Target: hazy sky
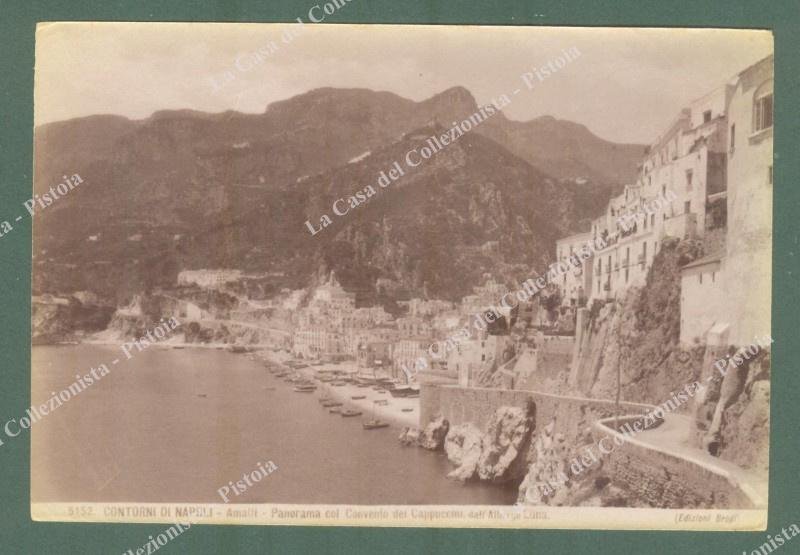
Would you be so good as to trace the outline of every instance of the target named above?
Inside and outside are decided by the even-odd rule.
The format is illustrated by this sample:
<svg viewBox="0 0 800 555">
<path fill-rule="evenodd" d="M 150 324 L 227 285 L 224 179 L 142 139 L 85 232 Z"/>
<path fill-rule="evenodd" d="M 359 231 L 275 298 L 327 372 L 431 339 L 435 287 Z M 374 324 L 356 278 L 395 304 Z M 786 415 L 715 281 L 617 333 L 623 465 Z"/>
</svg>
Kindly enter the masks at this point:
<svg viewBox="0 0 800 555">
<path fill-rule="evenodd" d="M 522 86 L 521 74 L 543 65 L 566 48 L 578 47 L 581 56 L 532 90 L 523 90 L 504 111 L 510 119 L 528 120 L 545 114 L 582 123 L 601 137 L 614 141 L 650 143 L 688 102 L 724 83 L 738 72 L 773 51 L 772 34 L 763 31 L 493 27 L 399 26 L 306 24 L 296 37 L 284 43 L 282 33 L 296 26 L 282 24 L 62 23 L 41 25 L 37 31 L 35 113 L 36 124 L 95 114 L 117 114 L 140 120 L 157 110 L 186 108 L 214 112 L 232 109 L 260 114 L 268 104 L 322 86 L 367 88 L 388 91 L 419 101 L 457 84 L 467 87 L 481 104 Z M 265 52 L 262 63 L 253 64 L 255 51 Z M 223 85 L 226 70 L 235 78 Z"/>
</svg>

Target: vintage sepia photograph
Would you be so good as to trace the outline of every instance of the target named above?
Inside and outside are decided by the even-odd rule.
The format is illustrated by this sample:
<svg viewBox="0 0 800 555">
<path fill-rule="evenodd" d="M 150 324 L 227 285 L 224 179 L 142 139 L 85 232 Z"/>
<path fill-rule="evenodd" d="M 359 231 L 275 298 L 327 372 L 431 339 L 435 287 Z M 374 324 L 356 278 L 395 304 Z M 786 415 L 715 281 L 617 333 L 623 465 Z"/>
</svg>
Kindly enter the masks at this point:
<svg viewBox="0 0 800 555">
<path fill-rule="evenodd" d="M 161 547 L 197 524 L 724 530 L 764 530 L 767 525 L 770 407 L 772 331 L 773 34 L 768 30 L 343 24 L 350 0 L 331 0 L 285 24 L 40 22 L 36 30 L 33 192 L 1 226 L 5 235 L 26 218 L 33 225 L 31 408 L 3 423 L 0 444 L 31 439 L 31 513 L 35 521 L 165 522 Z"/>
</svg>

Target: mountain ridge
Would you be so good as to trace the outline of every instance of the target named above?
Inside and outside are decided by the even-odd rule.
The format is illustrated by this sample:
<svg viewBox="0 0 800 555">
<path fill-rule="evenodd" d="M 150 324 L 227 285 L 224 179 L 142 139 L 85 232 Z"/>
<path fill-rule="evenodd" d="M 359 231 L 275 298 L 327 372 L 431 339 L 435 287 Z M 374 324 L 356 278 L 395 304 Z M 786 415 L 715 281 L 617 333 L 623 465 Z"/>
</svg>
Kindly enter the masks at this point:
<svg viewBox="0 0 800 555">
<path fill-rule="evenodd" d="M 478 110 L 474 97 L 464 87 L 454 87 L 418 103 L 384 91 L 323 88 L 270 104 L 261 115 L 230 111 L 211 114 L 187 110 L 162 110 L 143 120 L 98 115 L 36 127 L 35 189 L 44 190 L 64 173 L 78 173 L 87 184 L 39 215 L 34 235 L 34 290 L 52 292 L 87 289 L 121 300 L 140 290 L 171 284 L 180 268 L 237 265 L 256 271 L 268 270 L 287 277 L 275 286 L 302 287 L 322 265 L 336 268 L 346 286 L 363 291 L 372 299 L 426 294 L 450 297 L 468 292 L 487 269 L 510 279 L 546 262 L 556 237 L 585 227 L 597 205 L 604 203 L 617 183 L 605 176 L 632 171 L 633 155 L 612 160 L 615 171 L 591 167 L 607 146 L 583 126 L 543 118 L 516 125 L 498 112 L 430 159 L 421 171 L 343 219 L 323 236 L 312 238 L 303 223 L 331 210 L 332 201 L 374 182 L 379 172 L 404 155 L 413 135 L 437 134 Z M 551 156 L 525 144 L 552 143 L 554 136 L 573 150 Z M 576 180 L 574 171 L 585 171 L 601 176 Z M 460 283 L 452 278 L 454 268 L 467 278 Z M 394 284 L 380 292 L 377 282 Z M 551 129 L 546 136 L 536 136 L 542 128 Z M 338 263 L 329 253 L 341 254 Z"/>
</svg>

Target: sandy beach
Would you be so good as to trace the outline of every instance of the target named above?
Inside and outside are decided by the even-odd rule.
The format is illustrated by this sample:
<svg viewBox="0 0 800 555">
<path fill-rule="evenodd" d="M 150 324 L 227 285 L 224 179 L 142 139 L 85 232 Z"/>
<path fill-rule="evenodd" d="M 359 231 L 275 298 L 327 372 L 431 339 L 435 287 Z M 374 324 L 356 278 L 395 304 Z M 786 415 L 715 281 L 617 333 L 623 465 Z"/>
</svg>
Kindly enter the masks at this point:
<svg viewBox="0 0 800 555">
<path fill-rule="evenodd" d="M 395 427 L 419 427 L 419 398 L 400 398 L 394 397 L 388 392 L 381 393 L 370 387 L 358 387 L 352 384 L 333 386 L 328 383 L 313 380 L 314 373 L 320 370 L 336 370 L 352 372 L 355 368 L 354 364 L 327 364 L 320 366 L 312 366 L 297 370 L 300 374 L 316 383 L 319 387 L 315 393 L 315 397 L 327 396 L 341 402 L 348 408 L 354 408 L 363 412 L 361 419 L 370 419 L 373 415 Z M 286 360 L 281 360 L 271 351 L 258 351 L 257 356 L 264 361 L 281 364 Z M 385 400 L 389 402 L 386 406 L 376 405 L 374 401 Z M 353 400 L 352 396 L 365 396 L 364 399 Z M 403 408 L 413 410 L 410 412 L 402 412 Z"/>
</svg>

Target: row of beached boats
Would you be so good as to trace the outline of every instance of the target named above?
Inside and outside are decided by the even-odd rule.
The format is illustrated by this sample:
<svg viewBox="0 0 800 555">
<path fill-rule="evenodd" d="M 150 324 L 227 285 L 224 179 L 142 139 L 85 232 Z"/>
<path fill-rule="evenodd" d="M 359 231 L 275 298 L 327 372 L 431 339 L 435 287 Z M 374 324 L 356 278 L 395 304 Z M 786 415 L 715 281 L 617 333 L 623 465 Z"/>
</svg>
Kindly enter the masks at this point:
<svg viewBox="0 0 800 555">
<path fill-rule="evenodd" d="M 391 392 L 396 384 L 386 380 L 374 380 L 369 378 L 353 377 L 344 375 L 338 371 L 327 371 L 323 370 L 315 372 L 313 380 L 305 377 L 295 371 L 305 367 L 305 365 L 290 364 L 288 368 L 266 363 L 267 370 L 276 377 L 294 385 L 293 391 L 299 393 L 314 393 L 318 388 L 314 380 L 321 382 L 329 387 L 338 387 L 355 384 L 359 387 L 371 387 L 379 393 Z M 338 414 L 343 417 L 348 418 L 362 416 L 363 412 L 355 408 L 349 407 L 325 394 L 318 399 L 322 407 L 328 409 L 331 414 Z M 379 429 L 389 427 L 388 422 L 377 419 L 374 408 L 370 419 L 362 423 L 362 427 L 366 430 Z M 374 406 L 385 406 L 389 404 L 386 399 L 373 401 Z M 352 395 L 353 400 L 366 400 L 366 395 Z M 407 411 L 414 409 L 403 409 Z"/>
</svg>

